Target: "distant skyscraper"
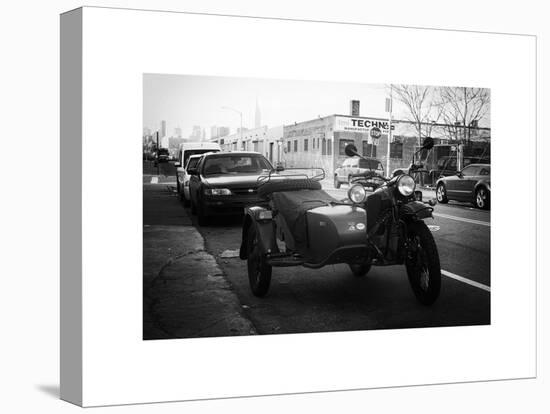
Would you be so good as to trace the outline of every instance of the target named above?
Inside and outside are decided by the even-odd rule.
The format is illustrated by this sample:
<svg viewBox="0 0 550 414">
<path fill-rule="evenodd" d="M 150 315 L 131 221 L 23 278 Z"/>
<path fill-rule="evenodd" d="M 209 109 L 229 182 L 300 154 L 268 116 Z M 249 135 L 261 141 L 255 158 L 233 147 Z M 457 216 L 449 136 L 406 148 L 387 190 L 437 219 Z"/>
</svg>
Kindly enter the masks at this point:
<svg viewBox="0 0 550 414">
<path fill-rule="evenodd" d="M 258 100 L 256 97 L 256 101 L 255 120 L 255 128 L 257 128 L 261 127 L 261 114 L 259 106 Z"/>
<path fill-rule="evenodd" d="M 199 125 L 194 125 L 196 126 L 193 126 L 191 135 L 189 137 L 190 140 L 193 141 L 200 141 L 202 137 L 202 133 L 201 128 Z"/>
<path fill-rule="evenodd" d="M 182 136 L 182 132 L 180 127 L 176 127 L 174 130 L 174 137 L 179 138 L 183 137 Z"/>
<path fill-rule="evenodd" d="M 215 138 L 219 137 L 219 130 L 217 126 L 211 126 L 211 129 L 210 138 Z"/>
<path fill-rule="evenodd" d="M 218 127 L 217 131 L 218 135 L 216 136 L 221 137 L 222 137 L 226 136 L 230 134 L 230 130 L 229 127 L 223 126 L 222 127 Z"/>
</svg>

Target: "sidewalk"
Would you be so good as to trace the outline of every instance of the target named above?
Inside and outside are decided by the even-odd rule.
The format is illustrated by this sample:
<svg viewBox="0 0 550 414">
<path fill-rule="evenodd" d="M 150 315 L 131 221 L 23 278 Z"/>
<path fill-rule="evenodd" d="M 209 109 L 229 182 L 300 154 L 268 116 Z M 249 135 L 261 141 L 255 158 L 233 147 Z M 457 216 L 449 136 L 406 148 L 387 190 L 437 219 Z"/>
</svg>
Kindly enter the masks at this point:
<svg viewBox="0 0 550 414">
<path fill-rule="evenodd" d="M 200 234 L 192 225 L 189 217 L 175 196 L 154 186 L 149 192 L 144 189 L 143 263 L 143 339 L 185 338 L 244 335 L 256 334 L 255 328 L 245 316 L 238 298 L 216 262 L 215 258 L 205 250 L 204 240 Z"/>
</svg>

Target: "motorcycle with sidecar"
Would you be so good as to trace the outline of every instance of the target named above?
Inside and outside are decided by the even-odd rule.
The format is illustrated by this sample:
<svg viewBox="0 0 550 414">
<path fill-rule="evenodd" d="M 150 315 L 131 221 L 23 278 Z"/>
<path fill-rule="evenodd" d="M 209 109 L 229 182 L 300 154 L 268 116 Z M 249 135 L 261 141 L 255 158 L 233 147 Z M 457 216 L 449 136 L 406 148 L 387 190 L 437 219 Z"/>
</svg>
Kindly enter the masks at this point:
<svg viewBox="0 0 550 414">
<path fill-rule="evenodd" d="M 320 268 L 328 264 L 347 263 L 355 276 L 365 276 L 373 266 L 404 265 L 413 291 L 418 301 L 424 305 L 432 305 L 439 296 L 441 284 L 441 272 L 438 250 L 433 237 L 424 220 L 432 217 L 434 202 L 422 202 L 422 193 L 416 190 L 415 178 L 408 174 L 399 174 L 389 178 L 374 175 L 375 171 L 352 177 L 347 200 L 337 200 L 321 189 L 320 181 L 325 177 L 323 172 L 311 176 L 299 174 L 282 175 L 278 172 L 260 177 L 258 192 L 265 202 L 245 209 L 240 258 L 247 261 L 249 283 L 253 294 L 260 297 L 266 295 L 269 289 L 273 267 L 290 266 L 302 266 L 310 268 Z M 374 178 L 384 182 L 373 193 L 367 194 L 365 182 Z M 345 147 L 346 156 L 360 156 L 352 143 Z M 427 137 L 418 151 L 433 148 L 433 140 Z M 420 169 L 414 163 L 413 154 L 412 171 Z"/>
</svg>

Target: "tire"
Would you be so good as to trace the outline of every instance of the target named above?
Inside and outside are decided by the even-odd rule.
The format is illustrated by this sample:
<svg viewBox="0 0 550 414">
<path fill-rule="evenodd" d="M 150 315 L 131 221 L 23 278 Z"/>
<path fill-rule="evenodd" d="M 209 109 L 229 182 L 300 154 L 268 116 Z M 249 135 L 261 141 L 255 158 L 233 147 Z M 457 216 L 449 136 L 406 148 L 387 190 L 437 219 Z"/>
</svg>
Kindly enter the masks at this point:
<svg viewBox="0 0 550 414">
<path fill-rule="evenodd" d="M 363 277 L 367 275 L 371 268 L 371 263 L 367 263 L 369 264 L 349 264 L 350 269 L 352 273 L 355 277 Z"/>
<path fill-rule="evenodd" d="M 197 208 L 191 197 L 189 198 L 191 198 L 190 203 L 191 207 L 191 211 L 192 215 L 196 215 L 197 213 Z"/>
<path fill-rule="evenodd" d="M 269 289 L 272 273 L 272 266 L 268 265 L 265 258 L 260 249 L 258 242 L 256 231 L 253 224 L 251 224 L 248 230 L 248 234 L 247 238 L 248 244 L 247 273 L 248 271 L 249 284 L 253 294 L 258 297 L 262 297 L 266 295 Z"/>
<path fill-rule="evenodd" d="M 339 189 L 341 184 L 338 179 L 338 177 L 336 174 L 334 177 L 334 187 L 335 189 Z"/>
<path fill-rule="evenodd" d="M 478 209 L 488 210 L 490 207 L 490 193 L 485 187 L 481 186 L 476 190 L 475 194 L 474 203 L 475 207 L 480 208 Z"/>
<path fill-rule="evenodd" d="M 436 192 L 436 198 L 439 204 L 440 203 L 445 204 L 449 201 L 447 196 L 446 189 L 445 185 L 441 183 L 437 185 Z"/>
<path fill-rule="evenodd" d="M 258 194 L 262 199 L 275 192 L 289 191 L 306 190 L 321 190 L 321 184 L 317 181 L 309 179 L 291 179 L 280 181 L 268 182 L 262 185 L 258 189 Z"/>
<path fill-rule="evenodd" d="M 203 204 L 199 202 L 199 205 L 197 209 L 198 222 L 200 226 L 207 226 L 209 223 L 209 217 L 205 214 L 204 213 L 204 208 Z"/>
<path fill-rule="evenodd" d="M 409 223 L 407 238 L 408 249 L 405 263 L 408 277 L 411 287 L 418 301 L 422 304 L 428 306 L 433 304 L 439 296 L 441 287 L 441 271 L 438 251 L 431 232 L 423 221 Z"/>
</svg>

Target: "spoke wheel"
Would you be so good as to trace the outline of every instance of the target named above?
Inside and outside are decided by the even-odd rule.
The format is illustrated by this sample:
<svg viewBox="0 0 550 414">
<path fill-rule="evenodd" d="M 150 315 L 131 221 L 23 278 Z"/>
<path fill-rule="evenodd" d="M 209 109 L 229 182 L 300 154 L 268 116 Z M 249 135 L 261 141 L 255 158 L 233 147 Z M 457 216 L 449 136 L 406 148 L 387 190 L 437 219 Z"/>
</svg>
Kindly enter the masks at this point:
<svg viewBox="0 0 550 414">
<path fill-rule="evenodd" d="M 440 184 L 437 186 L 436 193 L 436 197 L 438 202 L 441 203 L 447 203 L 448 201 L 447 195 L 446 193 L 446 189 L 444 185 L 445 184 Z"/>
<path fill-rule="evenodd" d="M 250 288 L 255 296 L 262 297 L 266 295 L 269 290 L 272 272 L 272 266 L 267 264 L 265 256 L 261 250 L 254 225 L 250 225 L 248 232 L 248 251 L 247 268 Z"/>
<path fill-rule="evenodd" d="M 481 187 L 476 191 L 475 198 L 475 204 L 477 208 L 484 209 L 488 209 L 489 207 L 489 194 L 487 190 L 483 187 Z"/>
<path fill-rule="evenodd" d="M 409 280 L 412 289 L 418 301 L 424 305 L 431 305 L 436 301 L 440 293 L 441 283 L 441 272 L 438 251 L 433 236 L 424 222 L 419 221 L 408 225 L 406 267 Z"/>
</svg>

